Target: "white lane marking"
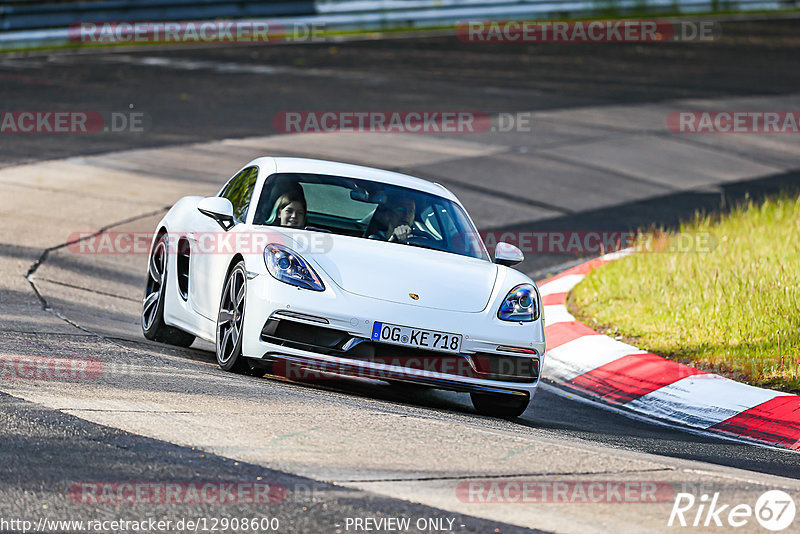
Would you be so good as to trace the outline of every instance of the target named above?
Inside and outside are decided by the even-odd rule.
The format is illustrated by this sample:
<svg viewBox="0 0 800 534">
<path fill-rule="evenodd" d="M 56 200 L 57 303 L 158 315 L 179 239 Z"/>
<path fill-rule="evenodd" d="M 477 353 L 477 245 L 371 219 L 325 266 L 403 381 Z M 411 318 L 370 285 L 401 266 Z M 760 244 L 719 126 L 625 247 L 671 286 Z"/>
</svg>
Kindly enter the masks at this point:
<svg viewBox="0 0 800 534">
<path fill-rule="evenodd" d="M 656 418 L 650 414 L 638 413 L 628 409 L 630 403 L 620 407 L 608 404 L 601 401 L 577 395 L 556 385 L 541 382 L 539 388 L 571 401 L 585 404 L 609 412 L 624 416 L 630 419 L 671 429 L 691 434 L 760 447 L 777 451 L 800 454 L 800 450 L 794 450 L 775 446 L 743 437 L 732 436 L 703 429 L 694 428 Z"/>
<path fill-rule="evenodd" d="M 274 75 L 278 74 L 314 77 L 336 78 L 349 80 L 357 79 L 372 85 L 387 82 L 386 78 L 378 76 L 371 72 L 353 71 L 340 71 L 336 69 L 305 68 L 286 66 L 243 63 L 207 60 L 196 60 L 181 58 L 173 58 L 150 56 L 136 56 L 121 54 L 110 54 L 98 59 L 104 62 L 113 63 L 122 63 L 139 66 L 167 68 L 178 70 L 211 70 L 216 72 L 229 74 L 234 73 Z"/>
<path fill-rule="evenodd" d="M 568 312 L 566 306 L 562 305 L 548 305 L 543 307 L 543 312 L 546 325 L 550 325 L 565 322 L 576 321 L 575 317 Z"/>
<path fill-rule="evenodd" d="M 686 377 L 626 404 L 626 406 L 634 410 L 699 428 L 707 428 L 776 397 L 790 395 L 786 393 L 762 389 L 712 374 L 704 374 Z"/>
<path fill-rule="evenodd" d="M 587 335 L 573 340 L 547 352 L 547 363 L 544 368 L 545 375 L 549 377 L 556 377 L 560 380 L 567 381 L 625 356 L 636 354 L 642 354 L 647 353 L 639 348 L 615 340 L 605 335 L 599 334 L 595 335 Z"/>
<path fill-rule="evenodd" d="M 582 280 L 586 276 L 582 274 L 575 274 L 573 275 L 567 275 L 549 282 L 545 282 L 539 286 L 540 294 L 542 296 L 558 293 L 566 292 L 570 290 Z"/>
</svg>

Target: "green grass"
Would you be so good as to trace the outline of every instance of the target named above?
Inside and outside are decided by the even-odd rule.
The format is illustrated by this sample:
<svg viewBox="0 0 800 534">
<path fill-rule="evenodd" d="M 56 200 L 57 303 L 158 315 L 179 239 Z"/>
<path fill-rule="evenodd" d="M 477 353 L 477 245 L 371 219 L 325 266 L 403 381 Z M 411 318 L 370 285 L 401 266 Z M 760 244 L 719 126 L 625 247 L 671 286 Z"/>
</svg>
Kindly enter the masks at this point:
<svg viewBox="0 0 800 534">
<path fill-rule="evenodd" d="M 650 234 L 638 247 L 659 252 L 640 252 L 602 267 L 585 278 L 568 296 L 568 308 L 581 321 L 601 331 L 659 355 L 758 386 L 800 393 L 800 197 L 783 195 L 756 204 L 751 201 L 720 217 L 697 215 L 677 232 L 666 234 Z M 692 251 L 680 250 L 688 242 L 701 245 Z M 702 246 L 705 238 L 710 246 Z"/>
</svg>

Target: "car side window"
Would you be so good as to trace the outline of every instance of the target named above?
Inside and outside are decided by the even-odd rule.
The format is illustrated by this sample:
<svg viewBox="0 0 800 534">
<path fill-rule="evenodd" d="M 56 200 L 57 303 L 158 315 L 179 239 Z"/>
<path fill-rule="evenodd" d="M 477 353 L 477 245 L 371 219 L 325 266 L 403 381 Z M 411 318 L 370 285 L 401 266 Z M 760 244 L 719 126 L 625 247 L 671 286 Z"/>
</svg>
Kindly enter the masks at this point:
<svg viewBox="0 0 800 534">
<path fill-rule="evenodd" d="M 248 167 L 232 178 L 221 194 L 221 196 L 230 200 L 233 206 L 233 212 L 234 220 L 237 224 L 243 222 L 246 218 L 250 202 L 258 175 L 258 167 Z"/>
</svg>

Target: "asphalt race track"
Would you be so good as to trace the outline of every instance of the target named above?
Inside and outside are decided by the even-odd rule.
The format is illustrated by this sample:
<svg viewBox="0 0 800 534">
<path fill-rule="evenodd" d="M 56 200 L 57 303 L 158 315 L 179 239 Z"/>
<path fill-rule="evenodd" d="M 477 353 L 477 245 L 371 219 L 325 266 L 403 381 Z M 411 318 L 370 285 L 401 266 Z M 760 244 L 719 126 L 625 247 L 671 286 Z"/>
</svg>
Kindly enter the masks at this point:
<svg viewBox="0 0 800 534">
<path fill-rule="evenodd" d="M 121 49 L 0 56 L 0 92 L 4 110 L 76 110 L 144 114 L 144 130 L 79 134 L 0 134 L 0 355 L 7 359 L 58 357 L 92 362 L 100 371 L 88 380 L 0 380 L 0 519 L 162 519 L 240 517 L 278 517 L 281 532 L 355 532 L 348 518 L 407 518 L 424 521 L 419 531 L 436 531 L 439 518 L 455 532 L 512 532 L 530 529 L 564 532 L 667 532 L 674 494 L 657 503 L 480 503 L 459 498 L 458 485 L 469 480 L 653 482 L 698 495 L 719 492 L 723 503 L 752 503 L 769 488 L 800 494 L 798 454 L 640 421 L 568 394 L 546 381 L 523 417 L 508 422 L 475 415 L 467 396 L 356 380 L 293 382 L 235 376 L 219 370 L 208 343 L 181 350 L 145 341 L 138 323 L 146 260 L 145 254 L 90 255 L 65 245 L 76 232 L 149 232 L 173 201 L 187 194 L 213 194 L 236 169 L 259 154 L 316 156 L 404 171 L 448 185 L 463 201 L 481 229 L 499 233 L 556 230 L 622 230 L 654 224 L 673 225 L 698 209 L 723 209 L 737 199 L 800 186 L 800 145 L 795 136 L 675 135 L 665 129 L 666 115 L 680 109 L 798 109 L 800 42 L 795 19 L 754 22 L 722 21 L 722 38 L 712 43 L 622 44 L 473 44 L 449 36 L 290 45 Z M 273 117 L 286 110 L 474 110 L 489 114 L 530 113 L 530 130 L 435 135 L 353 133 L 281 135 Z M 281 497 L 269 504 L 92 503 L 76 497 L 75 489 L 98 483 L 166 484 L 187 482 L 279 484 Z M 521 269 L 540 278 L 582 258 L 579 254 L 528 254 Z M 757 532 L 760 526 L 753 520 L 737 531 Z"/>
</svg>

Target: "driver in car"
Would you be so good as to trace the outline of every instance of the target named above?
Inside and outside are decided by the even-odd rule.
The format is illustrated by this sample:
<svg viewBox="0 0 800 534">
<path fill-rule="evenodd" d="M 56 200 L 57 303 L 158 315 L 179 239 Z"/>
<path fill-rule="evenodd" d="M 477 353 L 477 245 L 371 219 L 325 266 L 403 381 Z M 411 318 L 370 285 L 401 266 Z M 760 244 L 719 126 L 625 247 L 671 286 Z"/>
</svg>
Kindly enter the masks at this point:
<svg viewBox="0 0 800 534">
<path fill-rule="evenodd" d="M 389 207 L 384 211 L 386 229 L 381 237 L 388 241 L 399 241 L 405 244 L 414 226 L 414 218 L 416 215 L 416 206 L 413 199 L 406 197 L 402 197 L 395 203 L 394 207 Z"/>
</svg>

